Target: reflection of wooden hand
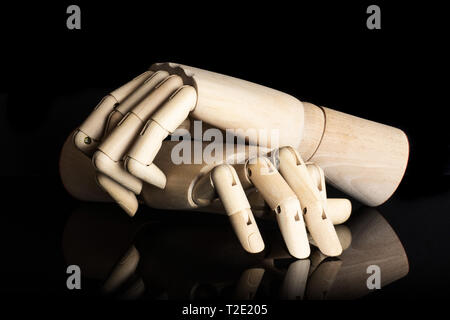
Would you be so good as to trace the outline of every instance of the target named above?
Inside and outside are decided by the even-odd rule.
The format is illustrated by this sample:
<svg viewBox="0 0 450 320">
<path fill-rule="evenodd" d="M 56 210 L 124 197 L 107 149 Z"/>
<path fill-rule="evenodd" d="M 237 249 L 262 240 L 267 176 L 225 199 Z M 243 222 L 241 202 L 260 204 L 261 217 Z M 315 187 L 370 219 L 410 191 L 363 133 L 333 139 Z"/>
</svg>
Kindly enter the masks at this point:
<svg viewBox="0 0 450 320">
<path fill-rule="evenodd" d="M 361 297 L 373 291 L 367 287 L 367 266 L 376 265 L 381 269 L 381 288 L 403 277 L 408 273 L 408 259 L 400 241 L 385 219 L 374 208 L 362 208 L 346 224 L 337 226 L 336 230 L 344 252 L 337 258 L 329 258 L 313 247 L 310 259 L 294 260 L 287 251 L 279 234 L 273 231 L 273 225 L 265 223 L 260 230 L 269 244 L 262 254 L 248 254 L 243 251 L 228 225 L 217 223 L 218 218 L 204 213 L 162 212 L 155 209 L 153 215 L 142 216 L 138 219 L 128 219 L 116 208 L 109 205 L 83 204 L 70 217 L 65 227 L 62 247 L 67 264 L 75 264 L 80 266 L 83 276 L 102 284 L 102 290 L 104 294 L 130 298 L 140 296 L 174 299 L 221 298 L 251 299 L 279 297 L 283 299 L 352 299 Z"/>
</svg>

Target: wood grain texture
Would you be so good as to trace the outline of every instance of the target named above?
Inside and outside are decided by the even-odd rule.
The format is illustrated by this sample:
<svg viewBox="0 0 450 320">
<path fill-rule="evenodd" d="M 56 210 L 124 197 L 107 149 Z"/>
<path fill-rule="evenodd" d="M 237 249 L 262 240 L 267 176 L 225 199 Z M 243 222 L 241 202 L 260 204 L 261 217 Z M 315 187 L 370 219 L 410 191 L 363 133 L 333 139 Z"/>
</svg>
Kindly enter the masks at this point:
<svg viewBox="0 0 450 320">
<path fill-rule="evenodd" d="M 365 204 L 371 206 L 378 206 L 390 198 L 402 180 L 407 165 L 409 154 L 409 145 L 408 140 L 404 132 L 396 128 L 371 121 L 323 107 L 326 116 L 325 125 L 325 131 L 320 145 L 311 160 L 320 166 L 324 171 L 328 183 L 334 186 Z"/>
<path fill-rule="evenodd" d="M 280 146 L 288 146 L 298 147 L 302 138 L 304 123 L 303 103 L 294 97 L 282 92 L 244 80 L 188 66 L 171 63 L 153 64 L 152 70 L 164 70 L 181 75 L 188 84 L 192 84 L 197 89 L 198 100 L 192 116 L 221 129 L 241 129 L 245 131 L 249 129 L 263 130 L 270 133 L 274 131 L 279 132 L 279 138 Z M 269 136 L 266 142 L 261 134 L 256 139 L 249 137 L 251 143 L 267 146 L 273 146 Z"/>
<path fill-rule="evenodd" d="M 306 161 L 313 161 L 323 167 L 329 183 L 367 205 L 376 206 L 386 201 L 394 192 L 402 179 L 408 159 L 409 149 L 407 138 L 401 130 L 371 121 L 349 115 L 326 108 L 321 108 L 309 103 L 303 103 L 291 96 L 282 92 L 243 80 L 175 63 L 153 64 L 152 70 L 162 69 L 179 75 L 188 83 L 194 86 L 198 93 L 198 100 L 192 116 L 221 129 L 263 129 L 267 132 L 273 130 L 279 132 L 278 147 L 291 146 L 297 149 Z M 247 137 L 250 142 L 273 147 L 273 142 L 263 140 L 259 134 L 257 138 Z"/>
<path fill-rule="evenodd" d="M 78 149 L 75 146 L 73 140 L 73 133 L 71 133 L 66 140 L 61 151 L 59 163 L 59 170 L 61 179 L 64 186 L 68 193 L 75 198 L 83 201 L 104 202 L 112 202 L 111 197 L 98 186 L 95 180 L 95 170 L 90 159 Z"/>
</svg>

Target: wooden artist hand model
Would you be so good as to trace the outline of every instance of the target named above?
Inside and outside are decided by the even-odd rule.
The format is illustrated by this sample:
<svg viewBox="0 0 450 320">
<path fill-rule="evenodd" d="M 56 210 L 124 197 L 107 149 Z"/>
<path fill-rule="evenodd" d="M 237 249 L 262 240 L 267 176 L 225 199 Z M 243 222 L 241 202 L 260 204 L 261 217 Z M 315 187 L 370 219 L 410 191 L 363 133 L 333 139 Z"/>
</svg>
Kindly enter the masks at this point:
<svg viewBox="0 0 450 320">
<path fill-rule="evenodd" d="M 175 64 L 155 64 L 146 72 L 104 98 L 73 136 L 74 145 L 92 160 L 98 184 L 130 215 L 134 215 L 138 206 L 136 195 L 141 195 L 145 202 L 152 207 L 171 209 L 189 209 L 207 206 L 218 195 L 243 247 L 249 252 L 259 252 L 265 247 L 255 222 L 244 189 L 253 186 L 257 188 L 266 202 L 275 212 L 284 239 L 291 254 L 299 258 L 307 257 L 310 253 L 304 222 L 319 249 L 326 255 L 335 256 L 341 253 L 342 249 L 333 226 L 333 217 L 348 217 L 348 200 L 326 201 L 324 174 L 330 183 L 364 203 L 374 206 L 386 201 L 396 189 L 402 178 L 408 159 L 408 140 L 401 130 L 300 101 L 284 93 L 252 83 L 199 69 Z M 237 165 L 231 165 L 226 157 L 220 163 L 183 166 L 174 164 L 170 157 L 173 144 L 162 141 L 181 127 L 189 127 L 188 117 L 202 121 L 215 129 L 253 131 L 257 133 L 245 137 L 249 145 L 264 148 L 273 153 L 273 147 L 279 147 L 279 172 L 266 155 L 249 156 L 247 146 L 245 155 L 234 155 L 246 161 Z M 74 174 L 81 175 L 80 168 L 87 168 L 86 164 L 74 165 L 75 153 L 67 151 L 62 154 L 61 173 L 65 187 L 79 199 L 93 200 L 97 199 L 85 184 L 82 197 L 79 193 L 81 177 L 73 178 Z M 277 131 L 276 139 L 267 136 L 268 131 Z M 312 161 L 317 165 L 306 165 L 303 160 Z M 70 175 L 68 167 L 79 171 Z"/>
</svg>

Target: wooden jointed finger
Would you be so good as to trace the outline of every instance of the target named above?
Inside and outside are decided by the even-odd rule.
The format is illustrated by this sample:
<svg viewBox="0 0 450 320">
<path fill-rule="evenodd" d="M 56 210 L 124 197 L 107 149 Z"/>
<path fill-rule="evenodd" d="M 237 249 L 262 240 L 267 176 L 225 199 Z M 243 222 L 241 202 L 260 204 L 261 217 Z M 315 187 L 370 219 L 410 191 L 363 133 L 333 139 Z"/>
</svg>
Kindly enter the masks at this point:
<svg viewBox="0 0 450 320">
<path fill-rule="evenodd" d="M 159 151 L 163 140 L 171 133 L 173 133 L 188 116 L 189 112 L 194 109 L 196 103 L 197 95 L 196 90 L 191 86 L 182 86 L 172 95 L 169 98 L 151 117 L 144 127 L 133 146 L 128 153 L 126 158 L 125 165 L 128 171 L 137 177 L 148 183 L 164 188 L 165 183 L 159 178 L 160 172 L 152 163 L 155 157 Z M 161 184 L 155 184 L 155 180 Z"/>
<path fill-rule="evenodd" d="M 150 76 L 150 77 L 146 79 L 142 85 L 137 88 L 137 89 L 127 96 L 125 100 L 120 103 L 115 107 L 113 112 L 109 116 L 106 130 L 105 131 L 105 135 L 111 132 L 123 118 L 127 113 L 131 111 L 133 107 L 139 103 L 148 95 L 164 80 L 169 77 L 169 73 L 165 71 L 157 71 Z"/>
<path fill-rule="evenodd" d="M 131 191 L 125 188 L 121 185 L 106 175 L 102 173 L 97 173 L 96 178 L 98 185 L 108 193 L 119 205 L 122 209 L 130 215 L 133 215 L 136 211 L 138 207 L 138 202 L 135 194 Z"/>
<path fill-rule="evenodd" d="M 233 228 L 241 244 L 246 251 L 253 253 L 259 252 L 264 249 L 264 243 L 250 207 L 249 203 L 235 169 L 230 165 L 224 164 L 216 167 L 212 170 L 210 177 L 216 191 L 223 204 L 228 215 Z"/>
<path fill-rule="evenodd" d="M 352 205 L 350 200 L 342 198 L 326 198 L 326 203 L 327 217 L 332 221 L 333 225 L 338 225 L 343 223 L 347 221 L 351 215 L 352 209 Z"/>
<path fill-rule="evenodd" d="M 332 221 L 333 225 L 341 224 L 348 220 L 351 214 L 352 210 L 352 205 L 350 200 L 342 198 L 327 198 L 327 196 L 324 171 L 317 164 L 313 163 L 306 163 L 307 168 L 310 175 L 313 181 L 317 184 L 317 188 L 323 202 L 323 205 L 326 209 L 328 218 Z"/>
<path fill-rule="evenodd" d="M 147 80 L 155 72 L 151 71 L 147 71 L 121 87 L 115 90 L 103 98 L 84 122 L 79 127 L 74 134 L 74 143 L 77 148 L 87 155 L 92 155 L 92 153 L 96 148 L 104 134 L 108 119 L 115 106 L 120 103 L 130 94 Z"/>
<path fill-rule="evenodd" d="M 308 257 L 310 253 L 310 248 L 306 232 L 305 224 L 301 212 L 299 200 L 295 194 L 267 157 L 259 157 L 247 162 L 247 172 L 250 180 L 261 194 L 272 210 L 276 211 L 276 217 L 283 237 L 290 254 L 297 258 L 302 259 Z"/>
<path fill-rule="evenodd" d="M 117 161 L 121 160 L 129 146 L 142 129 L 150 115 L 174 93 L 182 84 L 182 79 L 177 76 L 170 76 L 161 83 L 143 100 L 132 109 L 118 124 L 106 139 L 99 145 L 98 149 L 108 155 L 113 161 Z"/>
<path fill-rule="evenodd" d="M 92 160 L 93 166 L 101 172 L 113 179 L 121 185 L 130 190 L 136 194 L 140 193 L 142 189 L 142 182 L 138 179 L 123 169 L 122 161 L 112 161 L 108 156 L 108 155 L 100 151 L 98 151 L 93 155 Z"/>
<path fill-rule="evenodd" d="M 127 113 L 124 117 L 98 147 L 98 151 L 94 153 L 92 160 L 94 167 L 120 184 L 116 189 L 122 186 L 124 190 L 119 193 L 115 192 L 114 194 L 126 194 L 125 190 L 131 190 L 136 194 L 140 194 L 142 187 L 142 181 L 125 169 L 122 159 L 131 144 L 139 134 L 148 118 L 151 114 L 175 92 L 182 86 L 182 79 L 177 76 L 169 76 L 155 86 L 153 90 Z M 165 175 L 155 166 L 149 166 L 142 176 L 146 177 L 148 182 L 161 188 L 165 187 Z M 122 204 L 121 205 L 129 215 L 133 216 L 137 208 L 134 211 L 126 210 L 134 207 L 135 200 L 128 196 L 123 199 L 114 199 Z M 112 193 L 107 189 L 111 184 L 101 185 L 108 193 Z"/>
<path fill-rule="evenodd" d="M 95 168 L 102 173 L 96 174 L 96 181 L 129 215 L 133 215 L 137 209 L 138 203 L 134 194 L 139 194 L 142 189 L 142 182 L 124 170 L 122 161 L 119 160 L 121 149 L 125 149 L 129 138 L 139 126 L 139 121 L 134 121 L 137 127 L 133 130 L 125 129 L 126 134 L 116 134 L 122 139 L 112 138 L 109 140 L 111 145 L 117 144 L 118 145 L 115 149 L 110 147 L 106 144 L 101 151 L 94 152 L 96 150 L 101 139 L 105 137 L 119 123 L 125 120 L 124 115 L 134 106 L 140 102 L 158 85 L 170 75 L 165 71 L 149 71 L 142 74 L 126 84 L 112 92 L 104 98 L 74 134 L 74 145 L 85 154 L 91 156 L 93 152 L 92 162 Z M 157 172 L 152 175 L 155 176 L 155 185 L 161 185 L 165 177 L 161 172 Z"/>
<path fill-rule="evenodd" d="M 342 252 L 342 248 L 332 222 L 327 216 L 326 211 L 326 201 L 320 194 L 316 184 L 311 177 L 305 164 L 296 150 L 290 147 L 284 147 L 279 150 L 280 165 L 279 169 L 284 178 L 300 200 L 301 205 L 306 224 L 311 235 L 320 250 L 325 254 L 329 256 L 339 256 Z"/>
</svg>

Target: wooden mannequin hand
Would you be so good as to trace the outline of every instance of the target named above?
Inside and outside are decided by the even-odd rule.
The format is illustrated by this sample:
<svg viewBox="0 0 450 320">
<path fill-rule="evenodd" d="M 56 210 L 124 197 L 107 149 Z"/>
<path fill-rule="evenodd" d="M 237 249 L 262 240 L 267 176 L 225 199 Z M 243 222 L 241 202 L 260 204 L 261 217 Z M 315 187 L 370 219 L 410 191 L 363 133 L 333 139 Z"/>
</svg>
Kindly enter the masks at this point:
<svg viewBox="0 0 450 320">
<path fill-rule="evenodd" d="M 165 175 L 153 162 L 161 146 L 161 142 L 178 128 L 185 125 L 188 116 L 220 130 L 242 130 L 236 134 L 251 144 L 267 147 L 271 149 L 283 146 L 289 146 L 298 151 L 303 159 L 317 163 L 324 171 L 329 183 L 367 205 L 376 206 L 387 200 L 396 189 L 402 178 L 408 159 L 408 140 L 401 130 L 300 101 L 289 95 L 254 83 L 191 67 L 170 63 L 157 63 L 144 73 L 105 97 L 75 133 L 73 141 L 78 148 L 91 158 L 96 171 L 99 184 L 132 216 L 139 206 L 136 196 L 142 192 L 144 181 L 164 189 L 166 181 Z M 254 130 L 255 135 L 247 135 L 249 130 Z M 277 133 L 274 139 L 271 132 Z"/>
<path fill-rule="evenodd" d="M 403 132 L 394 128 L 302 102 L 287 94 L 242 80 L 182 65 L 165 63 L 152 65 L 149 70 L 105 97 L 75 133 L 73 139 L 74 145 L 92 159 L 98 184 L 130 215 L 134 215 L 138 207 L 137 194 L 146 199 L 145 187 L 150 184 L 165 191 L 177 189 L 167 187 L 167 171 L 156 160 L 165 139 L 178 129 L 189 126 L 188 117 L 199 120 L 212 127 L 223 130 L 235 130 L 237 137 L 244 138 L 247 143 L 273 150 L 280 147 L 280 173 L 265 156 L 246 158 L 257 162 L 245 164 L 243 174 L 237 178 L 237 169 L 227 161 L 211 168 L 209 179 L 212 194 L 218 193 L 242 244 L 248 251 L 255 252 L 262 250 L 262 240 L 251 213 L 249 204 L 242 190 L 243 177 L 257 188 L 276 215 L 282 233 L 291 253 L 298 258 L 309 255 L 303 218 L 322 252 L 331 256 L 339 255 L 342 250 L 327 212 L 327 202 L 324 196 L 324 182 L 317 186 L 302 158 L 319 164 L 318 175 L 323 181 L 324 171 L 330 183 L 366 204 L 378 205 L 388 199 L 401 181 L 408 157 L 408 142 Z M 199 186 L 191 184 L 193 194 L 179 196 L 191 202 L 188 207 L 201 206 L 201 198 L 195 198 L 195 191 L 208 184 L 198 180 Z M 163 207 L 170 207 L 170 199 Z M 154 200 L 145 201 L 152 206 Z M 184 170 L 179 176 L 187 175 Z"/>
</svg>

